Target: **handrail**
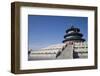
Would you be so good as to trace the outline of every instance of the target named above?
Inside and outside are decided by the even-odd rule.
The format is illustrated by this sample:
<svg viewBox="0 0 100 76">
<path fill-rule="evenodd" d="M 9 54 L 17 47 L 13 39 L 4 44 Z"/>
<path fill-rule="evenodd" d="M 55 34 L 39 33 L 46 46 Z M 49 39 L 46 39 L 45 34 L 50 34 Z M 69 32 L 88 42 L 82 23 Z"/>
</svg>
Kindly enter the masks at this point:
<svg viewBox="0 0 100 76">
<path fill-rule="evenodd" d="M 61 54 L 67 46 L 67 44 L 64 45 L 66 46 L 63 46 L 61 51 L 60 51 L 56 54 L 56 58 L 61 55 Z"/>
</svg>

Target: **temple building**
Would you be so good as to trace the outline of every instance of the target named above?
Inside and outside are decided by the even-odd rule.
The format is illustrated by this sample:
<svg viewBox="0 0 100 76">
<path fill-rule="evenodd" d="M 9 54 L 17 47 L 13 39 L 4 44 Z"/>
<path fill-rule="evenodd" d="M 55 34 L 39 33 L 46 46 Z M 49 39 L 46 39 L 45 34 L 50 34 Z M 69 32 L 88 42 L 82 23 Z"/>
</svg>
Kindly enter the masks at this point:
<svg viewBox="0 0 100 76">
<path fill-rule="evenodd" d="M 87 58 L 88 54 L 88 50 L 87 52 L 88 48 L 87 46 L 88 46 L 86 41 L 83 37 L 82 39 L 83 35 L 80 31 L 80 29 L 73 26 L 70 27 L 70 28 L 66 30 L 66 34 L 64 36 L 63 44 L 64 43 L 68 45 L 71 44 L 73 45 L 73 58 Z"/>
<path fill-rule="evenodd" d="M 84 36 L 82 35 L 84 34 L 80 33 L 80 29 L 78 28 L 73 27 L 75 26 L 70 26 L 72 27 L 66 30 L 66 35 L 64 37 L 63 43 L 76 42 L 84 42 L 86 40 L 82 38 Z"/>
<path fill-rule="evenodd" d="M 62 41 L 63 43 L 58 44 L 54 44 L 44 48 L 38 49 L 40 50 L 35 50 L 35 51 L 31 49 L 30 51 L 29 49 L 28 57 L 29 55 L 28 60 L 47 60 L 62 59 L 68 59 L 83 58 L 88 58 L 88 45 L 86 41 L 83 37 L 83 35 L 80 31 L 80 29 L 73 26 L 70 27 L 70 28 L 66 30 L 66 34 L 64 36 L 64 40 Z"/>
</svg>

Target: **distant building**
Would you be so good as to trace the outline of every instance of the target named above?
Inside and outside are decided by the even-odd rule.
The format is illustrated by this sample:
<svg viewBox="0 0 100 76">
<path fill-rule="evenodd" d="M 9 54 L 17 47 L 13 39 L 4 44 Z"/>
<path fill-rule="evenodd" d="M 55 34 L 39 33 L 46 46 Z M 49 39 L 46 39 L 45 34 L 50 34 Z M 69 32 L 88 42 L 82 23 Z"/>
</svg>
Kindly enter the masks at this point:
<svg viewBox="0 0 100 76">
<path fill-rule="evenodd" d="M 66 44 L 54 44 L 56 45 L 51 45 L 45 48 L 39 49 L 41 50 L 32 50 L 29 56 L 29 60 L 47 60 L 50 59 L 48 60 L 57 59 L 57 54 L 62 51 L 62 50 L 65 45 Z"/>
<path fill-rule="evenodd" d="M 29 60 L 47 60 L 62 59 L 67 59 L 82 58 L 87 58 L 88 56 L 88 45 L 85 39 L 81 37 L 83 37 L 83 35 L 84 34 L 80 33 L 80 29 L 78 28 L 73 27 L 75 26 L 70 26 L 72 27 L 66 30 L 66 35 L 64 35 L 64 39 L 62 44 L 57 44 L 48 46 L 48 47 L 40 49 L 41 50 L 35 50 L 35 51 L 33 50 L 32 49 L 29 53 Z"/>
</svg>

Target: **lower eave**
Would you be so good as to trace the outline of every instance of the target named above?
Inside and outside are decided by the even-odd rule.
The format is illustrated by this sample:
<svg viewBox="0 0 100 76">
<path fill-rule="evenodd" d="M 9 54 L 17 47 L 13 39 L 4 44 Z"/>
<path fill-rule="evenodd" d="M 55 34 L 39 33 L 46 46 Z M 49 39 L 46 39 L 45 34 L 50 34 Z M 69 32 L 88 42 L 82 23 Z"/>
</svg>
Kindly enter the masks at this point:
<svg viewBox="0 0 100 76">
<path fill-rule="evenodd" d="M 68 41 L 80 41 L 84 42 L 86 40 L 84 39 L 65 39 L 67 40 L 63 40 L 63 44 L 64 43 Z"/>
</svg>

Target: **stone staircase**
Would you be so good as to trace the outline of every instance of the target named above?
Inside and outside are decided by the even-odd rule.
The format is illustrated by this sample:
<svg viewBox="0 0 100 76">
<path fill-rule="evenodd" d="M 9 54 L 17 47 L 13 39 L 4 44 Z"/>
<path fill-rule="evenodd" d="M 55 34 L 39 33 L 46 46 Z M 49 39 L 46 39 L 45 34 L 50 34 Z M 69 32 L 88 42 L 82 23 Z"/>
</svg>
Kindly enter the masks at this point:
<svg viewBox="0 0 100 76">
<path fill-rule="evenodd" d="M 56 57 L 58 59 L 73 59 L 73 45 L 65 45 L 61 52 L 60 51 Z"/>
</svg>

